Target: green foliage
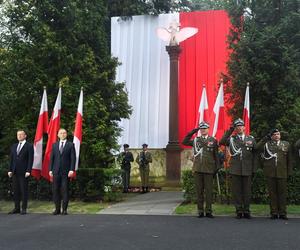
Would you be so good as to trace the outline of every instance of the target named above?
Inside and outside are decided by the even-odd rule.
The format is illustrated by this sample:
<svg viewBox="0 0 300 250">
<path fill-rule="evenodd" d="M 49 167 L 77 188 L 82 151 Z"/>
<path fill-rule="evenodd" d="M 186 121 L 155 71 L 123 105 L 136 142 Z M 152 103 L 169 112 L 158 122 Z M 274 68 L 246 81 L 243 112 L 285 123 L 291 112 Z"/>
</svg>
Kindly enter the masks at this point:
<svg viewBox="0 0 300 250">
<path fill-rule="evenodd" d="M 74 124 L 80 88 L 84 87 L 84 104 L 83 141 L 81 155 L 81 165 L 94 167 L 101 166 L 107 166 L 111 160 L 109 149 L 116 147 L 116 139 L 120 132 L 118 121 L 122 118 L 128 118 L 131 112 L 124 84 L 115 82 L 117 60 L 111 57 L 108 45 L 108 37 L 105 30 L 107 19 L 107 12 L 103 1 L 82 1 L 78 0 L 66 1 L 27 1 L 15 0 L 12 5 L 8 5 L 5 10 L 6 25 L 11 32 L 5 34 L 1 41 L 0 50 L 0 142 L 3 146 L 0 150 L 1 159 L 9 152 L 8 147 L 15 139 L 15 133 L 17 128 L 24 128 L 28 131 L 29 141 L 33 139 L 38 116 L 43 86 L 47 86 L 49 108 L 50 114 L 58 91 L 58 85 L 62 84 L 62 118 L 61 125 L 71 132 L 74 128 Z"/>
<path fill-rule="evenodd" d="M 300 111 L 299 103 L 300 85 L 300 4 L 298 0 L 291 0 L 275 1 L 271 0 L 255 1 L 242 0 L 240 1 L 231 1 L 228 6 L 228 10 L 233 26 L 228 40 L 230 48 L 232 52 L 228 64 L 228 73 L 226 76 L 227 86 L 227 90 L 231 95 L 229 102 L 234 104 L 230 114 L 234 117 L 240 117 L 242 113 L 244 95 L 245 91 L 246 83 L 250 82 L 251 113 L 252 131 L 255 136 L 261 137 L 267 133 L 271 128 L 276 127 L 286 132 L 286 139 L 293 141 L 300 137 L 299 125 L 300 121 L 299 117 Z"/>
<path fill-rule="evenodd" d="M 262 169 L 259 169 L 254 176 L 252 180 L 252 202 L 259 204 L 268 204 L 269 202 L 268 189 L 267 191 L 266 181 Z M 214 187 L 214 193 L 216 198 L 220 198 L 219 201 L 229 203 L 231 199 L 231 190 L 230 192 L 231 179 L 229 175 L 224 171 L 219 171 L 219 177 L 221 190 L 221 194 L 222 195 L 218 196 L 217 189 L 217 185 L 215 180 Z M 184 191 L 184 197 L 186 202 L 196 202 L 196 193 L 193 175 L 191 170 L 185 170 L 182 175 L 182 187 Z M 288 198 L 289 204 L 300 204 L 300 170 L 295 170 L 293 176 L 288 179 Z"/>
<path fill-rule="evenodd" d="M 70 197 L 73 199 L 78 199 L 82 201 L 111 200 L 110 201 L 114 200 L 113 196 L 114 197 L 121 197 L 121 192 L 120 183 L 116 183 L 114 180 L 119 178 L 120 174 L 121 176 L 120 170 L 116 169 L 90 168 L 81 168 L 77 170 L 76 180 L 70 181 Z M 44 179 L 37 180 L 31 177 L 29 180 L 29 195 L 30 199 L 43 200 L 52 200 L 52 186 L 49 182 Z M 0 199 L 10 199 L 12 196 L 12 188 L 11 179 L 8 178 L 6 164 L 1 166 L 0 167 Z M 109 187 L 110 192 L 105 192 L 107 187 Z M 111 199 L 106 199 L 108 195 Z"/>
</svg>

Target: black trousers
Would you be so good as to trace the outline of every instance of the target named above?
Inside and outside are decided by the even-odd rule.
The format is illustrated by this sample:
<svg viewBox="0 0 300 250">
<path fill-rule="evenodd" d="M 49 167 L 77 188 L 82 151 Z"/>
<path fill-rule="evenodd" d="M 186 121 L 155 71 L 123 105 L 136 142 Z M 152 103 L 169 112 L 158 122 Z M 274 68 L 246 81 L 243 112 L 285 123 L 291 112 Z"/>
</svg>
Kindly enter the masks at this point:
<svg viewBox="0 0 300 250">
<path fill-rule="evenodd" d="M 128 191 L 128 189 L 130 185 L 130 169 L 123 169 L 122 172 L 123 189 L 123 191 Z"/>
<path fill-rule="evenodd" d="M 62 209 L 66 211 L 68 206 L 69 198 L 69 179 L 67 175 L 54 175 L 53 178 L 53 200 L 55 204 L 55 207 L 56 211 L 61 211 L 61 199 L 62 201 Z"/>
<path fill-rule="evenodd" d="M 20 210 L 20 203 L 22 200 L 22 210 L 26 210 L 27 209 L 28 197 L 28 178 L 25 178 L 25 174 L 13 174 L 12 178 L 12 182 L 13 192 L 14 193 L 13 198 L 14 196 L 15 209 Z"/>
</svg>

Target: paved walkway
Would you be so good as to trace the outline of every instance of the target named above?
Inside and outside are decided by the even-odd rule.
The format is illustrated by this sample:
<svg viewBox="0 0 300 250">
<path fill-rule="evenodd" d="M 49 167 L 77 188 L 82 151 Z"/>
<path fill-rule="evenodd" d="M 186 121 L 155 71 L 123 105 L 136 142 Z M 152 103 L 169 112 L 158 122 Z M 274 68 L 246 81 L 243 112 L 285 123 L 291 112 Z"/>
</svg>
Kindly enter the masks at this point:
<svg viewBox="0 0 300 250">
<path fill-rule="evenodd" d="M 118 203 L 100 211 L 99 214 L 120 214 L 127 215 L 125 214 L 138 215 L 172 215 L 175 209 L 183 200 L 183 192 L 173 192 L 161 191 L 159 192 L 152 192 L 135 196 L 126 201 Z"/>
</svg>

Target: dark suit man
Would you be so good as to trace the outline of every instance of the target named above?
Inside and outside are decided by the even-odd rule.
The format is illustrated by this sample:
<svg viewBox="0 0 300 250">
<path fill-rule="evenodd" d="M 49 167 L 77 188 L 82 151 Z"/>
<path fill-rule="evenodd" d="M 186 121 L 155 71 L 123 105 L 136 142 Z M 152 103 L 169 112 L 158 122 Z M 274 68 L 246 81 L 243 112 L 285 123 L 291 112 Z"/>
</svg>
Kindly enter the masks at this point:
<svg viewBox="0 0 300 250">
<path fill-rule="evenodd" d="M 26 215 L 28 196 L 28 178 L 30 175 L 33 163 L 33 157 L 34 153 L 32 144 L 31 144 L 26 141 L 27 136 L 24 130 L 18 130 L 17 133 L 17 138 L 19 142 L 15 144 L 11 147 L 10 160 L 8 175 L 12 179 L 13 185 L 14 200 L 15 206 L 13 210 L 8 213 L 13 214 L 20 213 L 24 215 L 25 213 Z M 20 202 L 22 199 L 22 211 L 20 208 Z"/>
<path fill-rule="evenodd" d="M 53 144 L 50 159 L 49 169 L 49 173 L 50 177 L 53 177 L 53 198 L 55 205 L 55 210 L 52 215 L 57 215 L 61 213 L 61 197 L 63 201 L 62 204 L 62 214 L 67 216 L 67 210 L 69 199 L 69 178 L 73 176 L 75 168 L 75 158 L 76 160 L 75 152 L 75 148 L 73 143 L 66 140 L 67 136 L 67 132 L 65 129 L 61 128 L 58 132 L 59 141 Z"/>
</svg>

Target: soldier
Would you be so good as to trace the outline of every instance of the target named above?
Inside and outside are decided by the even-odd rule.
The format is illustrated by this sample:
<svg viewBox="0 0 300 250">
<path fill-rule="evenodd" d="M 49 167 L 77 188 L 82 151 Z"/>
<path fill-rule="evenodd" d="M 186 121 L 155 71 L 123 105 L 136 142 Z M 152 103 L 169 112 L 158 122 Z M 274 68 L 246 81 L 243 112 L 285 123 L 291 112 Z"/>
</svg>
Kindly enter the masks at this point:
<svg viewBox="0 0 300 250">
<path fill-rule="evenodd" d="M 255 156 L 256 142 L 253 136 L 244 134 L 245 128 L 243 120 L 239 119 L 234 121 L 234 127 L 232 127 L 227 131 L 225 133 L 219 143 L 222 145 L 228 146 L 230 156 L 229 167 L 229 174 L 231 175 L 232 185 L 232 194 L 233 200 L 236 210 L 236 218 L 240 219 L 243 217 L 247 219 L 251 219 L 250 207 L 251 193 L 251 182 L 252 176 L 255 172 L 255 161 L 256 157 Z M 231 135 L 235 129 L 236 135 Z"/>
<path fill-rule="evenodd" d="M 149 191 L 148 186 L 149 180 L 149 176 L 150 166 L 149 166 L 152 161 L 152 156 L 150 152 L 148 150 L 148 145 L 144 143 L 142 146 L 143 149 L 142 150 L 138 155 L 136 159 L 136 161 L 139 165 L 139 169 L 141 178 L 142 186 L 142 193 L 145 193 Z"/>
<path fill-rule="evenodd" d="M 131 152 L 129 152 L 129 147 L 128 143 L 123 145 L 124 151 L 120 153 L 119 158 L 120 163 L 121 165 L 122 173 L 123 189 L 123 193 L 128 193 L 128 191 L 130 184 L 130 178 L 131 164 L 134 160 L 133 156 Z"/>
<path fill-rule="evenodd" d="M 218 157 L 218 142 L 214 137 L 208 136 L 208 130 L 210 125 L 205 122 L 200 122 L 199 127 L 194 129 L 187 134 L 182 143 L 188 146 L 193 146 L 193 171 L 196 188 L 197 197 L 198 217 L 200 218 L 204 217 L 204 193 L 205 195 L 205 209 L 206 217 L 210 218 L 214 218 L 212 213 L 213 191 L 213 178 L 214 176 L 220 168 L 220 165 Z M 193 135 L 199 131 L 200 129 L 200 135 L 194 138 L 196 139 L 191 139 Z"/>
<path fill-rule="evenodd" d="M 278 217 L 281 219 L 287 220 L 286 204 L 287 202 L 287 177 L 292 174 L 292 154 L 289 143 L 286 141 L 282 141 L 281 138 L 280 131 L 277 129 L 273 129 L 269 135 L 264 138 L 258 143 L 258 147 L 263 150 L 262 156 L 263 160 L 263 171 L 266 178 L 269 192 L 270 200 L 270 207 L 271 219 L 277 219 Z"/>
</svg>

